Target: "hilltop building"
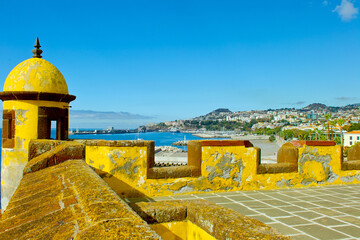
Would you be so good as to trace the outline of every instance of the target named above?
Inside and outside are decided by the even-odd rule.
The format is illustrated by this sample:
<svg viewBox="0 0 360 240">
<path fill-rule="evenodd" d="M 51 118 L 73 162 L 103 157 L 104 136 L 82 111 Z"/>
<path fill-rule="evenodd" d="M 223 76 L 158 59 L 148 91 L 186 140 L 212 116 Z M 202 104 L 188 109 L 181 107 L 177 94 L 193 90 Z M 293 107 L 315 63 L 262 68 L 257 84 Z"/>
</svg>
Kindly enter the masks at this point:
<svg viewBox="0 0 360 240">
<path fill-rule="evenodd" d="M 348 132 L 344 134 L 344 146 L 350 147 L 354 145 L 358 142 L 360 142 L 360 131 L 351 131 L 353 132 Z"/>
</svg>

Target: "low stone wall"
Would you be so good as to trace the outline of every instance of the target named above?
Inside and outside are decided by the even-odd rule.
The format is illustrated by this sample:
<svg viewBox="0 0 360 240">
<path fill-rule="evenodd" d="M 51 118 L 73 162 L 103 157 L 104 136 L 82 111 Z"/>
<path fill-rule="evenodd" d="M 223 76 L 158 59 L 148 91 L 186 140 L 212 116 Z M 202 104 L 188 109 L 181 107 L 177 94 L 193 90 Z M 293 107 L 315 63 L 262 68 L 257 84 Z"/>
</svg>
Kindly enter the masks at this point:
<svg viewBox="0 0 360 240">
<path fill-rule="evenodd" d="M 279 150 L 277 164 L 262 164 L 260 160 L 260 149 L 253 147 L 249 141 L 224 140 L 204 141 L 189 141 L 188 156 L 188 165 L 175 167 L 154 167 L 154 141 L 120 141 L 86 140 L 63 142 L 59 142 L 47 140 L 39 140 L 29 145 L 33 152 L 42 152 L 46 149 L 51 149 L 43 155 L 29 154 L 35 158 L 30 160 L 25 169 L 24 173 L 35 171 L 58 163 L 67 158 L 85 158 L 86 163 L 92 167 L 109 185 L 120 197 L 146 197 L 190 193 L 245 190 L 272 189 L 287 187 L 302 187 L 319 185 L 334 184 L 360 183 L 360 160 L 342 161 L 342 148 L 329 141 L 300 141 L 284 144 Z M 74 149 L 79 150 L 77 156 L 70 154 Z M 35 145 L 43 150 L 36 150 Z M 81 153 L 82 148 L 86 153 Z"/>
<path fill-rule="evenodd" d="M 25 167 L 23 171 L 24 175 L 29 173 L 41 170 L 50 166 L 53 166 L 66 161 L 70 159 L 85 159 L 85 145 L 72 141 L 60 141 L 42 140 L 40 141 L 35 141 L 34 143 L 30 143 L 31 149 L 30 147 L 31 154 L 29 154 L 29 161 Z"/>
<path fill-rule="evenodd" d="M 245 146 L 252 146 L 250 142 L 230 140 L 225 142 L 221 141 L 190 141 L 188 147 L 188 165 L 180 167 L 171 167 L 155 168 L 152 159 L 148 159 L 150 146 L 146 143 L 140 143 L 148 146 L 136 145 L 129 147 L 122 145 L 115 146 L 114 143 L 107 143 L 103 145 L 99 142 L 91 146 L 86 146 L 86 162 L 95 169 L 112 188 L 122 197 L 134 197 L 167 195 L 188 193 L 218 191 L 235 190 L 241 189 L 242 184 L 248 175 L 256 174 L 256 160 L 258 157 L 258 149 Z"/>
<path fill-rule="evenodd" d="M 230 239 L 284 239 L 291 239 L 280 235 L 277 231 L 261 222 L 242 215 L 233 210 L 222 207 L 204 200 L 185 200 L 180 201 L 143 202 L 135 203 L 132 207 L 147 223 L 161 223 L 188 220 L 195 224 L 217 239 L 221 240 Z"/>
<path fill-rule="evenodd" d="M 25 175 L 19 185 L 0 221 L 0 239 L 118 239 L 159 239 L 161 238 L 124 202 L 119 197 L 83 160 L 68 160 L 66 162 L 31 173 Z"/>
<path fill-rule="evenodd" d="M 93 141 L 91 146 L 86 146 L 86 162 L 95 169 L 112 188 L 122 197 L 146 197 L 189 193 L 246 190 L 273 189 L 287 187 L 301 187 L 332 184 L 360 183 L 360 170 L 356 169 L 342 170 L 342 147 L 333 145 L 333 142 L 321 142 L 318 147 L 316 141 L 297 142 L 297 147 L 292 143 L 287 143 L 279 151 L 277 164 L 261 164 L 260 159 L 260 149 L 253 147 L 249 141 L 215 140 L 217 141 L 189 141 L 188 166 L 154 168 L 150 143 L 146 141 L 136 143 L 115 143 L 106 141 L 102 142 Z"/>
</svg>

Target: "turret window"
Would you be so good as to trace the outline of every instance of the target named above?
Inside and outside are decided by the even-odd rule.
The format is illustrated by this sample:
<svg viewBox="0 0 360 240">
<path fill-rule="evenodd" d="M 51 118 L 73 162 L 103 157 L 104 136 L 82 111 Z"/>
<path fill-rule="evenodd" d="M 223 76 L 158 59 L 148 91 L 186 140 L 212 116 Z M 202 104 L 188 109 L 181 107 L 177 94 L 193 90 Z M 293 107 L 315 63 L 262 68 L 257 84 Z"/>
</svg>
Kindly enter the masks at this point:
<svg viewBox="0 0 360 240">
<path fill-rule="evenodd" d="M 39 107 L 38 114 L 39 114 L 38 123 L 38 138 L 41 139 L 50 139 L 51 137 L 51 128 L 52 126 L 56 126 L 56 139 L 59 140 L 64 140 L 68 139 L 68 109 L 64 109 L 52 107 Z"/>
<path fill-rule="evenodd" d="M 15 111 L 13 110 L 3 110 L 3 118 L 2 137 L 2 144 L 4 148 L 14 148 L 14 147 L 15 139 L 14 141 L 15 135 Z"/>
</svg>

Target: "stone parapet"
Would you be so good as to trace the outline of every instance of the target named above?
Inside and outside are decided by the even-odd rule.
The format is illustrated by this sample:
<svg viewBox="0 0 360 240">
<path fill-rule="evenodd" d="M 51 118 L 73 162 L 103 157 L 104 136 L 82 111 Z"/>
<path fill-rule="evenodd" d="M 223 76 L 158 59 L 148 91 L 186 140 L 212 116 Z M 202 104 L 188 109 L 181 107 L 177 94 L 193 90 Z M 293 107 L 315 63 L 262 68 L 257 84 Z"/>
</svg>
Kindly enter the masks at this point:
<svg viewBox="0 0 360 240">
<path fill-rule="evenodd" d="M 66 161 L 70 159 L 85 159 L 85 146 L 79 143 L 70 141 L 65 142 L 61 141 L 56 141 L 55 144 L 47 144 L 45 148 L 42 148 L 43 150 L 50 146 L 50 150 L 47 151 L 40 155 L 38 155 L 30 160 L 25 167 L 23 171 L 24 175 L 29 173 L 41 170 L 50 166 L 53 166 Z M 31 148 L 35 147 L 30 143 Z M 33 144 L 36 146 L 37 141 Z"/>
<path fill-rule="evenodd" d="M 137 203 L 133 205 L 134 210 L 146 221 L 149 223 L 159 223 L 188 220 L 200 227 L 213 237 L 220 240 L 231 239 L 271 239 L 275 240 L 290 239 L 281 235 L 277 231 L 263 223 L 254 219 L 242 215 L 235 211 L 204 200 L 183 200 L 180 201 L 143 202 Z"/>
<path fill-rule="evenodd" d="M 296 147 L 302 147 L 306 145 L 307 146 L 334 146 L 336 145 L 334 141 L 324 141 L 306 140 L 294 140 L 289 143 L 293 144 Z"/>
<path fill-rule="evenodd" d="M 158 235 L 129 207 L 119 197 L 94 171 L 89 168 L 83 160 L 70 160 L 63 163 L 34 172 L 25 175 L 19 185 L 0 221 L 0 239 L 28 239 L 32 238 L 41 239 L 161 239 Z"/>
<path fill-rule="evenodd" d="M 57 140 L 37 139 L 35 140 L 31 140 L 29 144 L 29 150 L 28 161 L 51 150 L 57 146 L 67 142 L 69 141 Z"/>
<path fill-rule="evenodd" d="M 333 146 L 333 142 L 319 141 L 303 141 L 299 148 L 290 143 L 284 144 L 280 149 L 278 155 L 278 162 L 274 164 L 262 164 L 260 158 L 261 151 L 248 141 L 217 140 L 189 141 L 188 156 L 188 166 L 166 167 L 154 167 L 154 141 L 116 141 L 94 140 L 78 140 L 80 141 L 64 142 L 64 146 L 74 144 L 85 148 L 85 162 L 92 167 L 120 197 L 141 197 L 162 196 L 189 193 L 269 189 L 289 187 L 301 187 L 332 184 L 360 183 L 360 165 L 357 160 L 351 161 L 342 161 L 342 146 Z M 51 151 L 55 152 L 62 147 L 55 142 L 50 145 L 54 148 L 43 155 L 39 161 L 39 156 L 31 160 L 26 168 L 25 173 L 51 165 L 52 161 L 47 156 Z M 49 148 L 45 143 L 41 140 L 42 149 Z"/>
</svg>

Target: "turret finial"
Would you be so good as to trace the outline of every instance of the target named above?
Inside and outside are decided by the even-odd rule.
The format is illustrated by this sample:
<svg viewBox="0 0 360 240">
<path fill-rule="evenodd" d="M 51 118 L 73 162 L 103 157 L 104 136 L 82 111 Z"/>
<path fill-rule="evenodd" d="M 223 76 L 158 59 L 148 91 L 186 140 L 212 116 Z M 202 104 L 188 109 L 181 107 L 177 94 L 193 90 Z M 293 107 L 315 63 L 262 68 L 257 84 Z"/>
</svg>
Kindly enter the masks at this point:
<svg viewBox="0 0 360 240">
<path fill-rule="evenodd" d="M 39 38 L 37 37 L 34 47 L 36 48 L 32 50 L 33 54 L 34 54 L 33 57 L 34 58 L 42 58 L 41 53 L 44 51 L 40 50 L 40 48 L 41 46 L 39 42 Z"/>
</svg>

